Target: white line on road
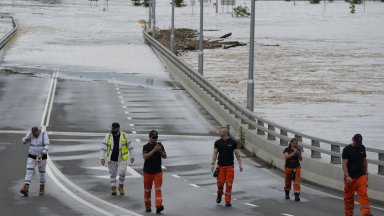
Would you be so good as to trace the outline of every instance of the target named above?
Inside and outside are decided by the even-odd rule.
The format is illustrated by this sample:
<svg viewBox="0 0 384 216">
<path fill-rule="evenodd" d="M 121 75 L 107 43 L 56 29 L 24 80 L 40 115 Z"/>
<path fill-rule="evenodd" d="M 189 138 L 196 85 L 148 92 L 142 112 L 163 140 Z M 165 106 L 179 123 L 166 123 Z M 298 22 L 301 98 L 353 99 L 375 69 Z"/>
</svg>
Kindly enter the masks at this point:
<svg viewBox="0 0 384 216">
<path fill-rule="evenodd" d="M 54 99 L 54 98 L 57 84 L 59 72 L 58 70 L 59 70 L 57 67 L 54 77 L 54 85 L 53 85 L 51 97 L 48 111 L 45 126 L 49 126 L 50 120 L 50 118 L 52 110 Z"/>
<path fill-rule="evenodd" d="M 125 111 L 125 114 L 129 114 L 129 111 Z"/>
<path fill-rule="evenodd" d="M 259 206 L 254 204 L 248 203 L 244 203 L 244 205 L 247 205 L 253 207 L 257 207 L 257 208 L 261 206 Z"/>
<path fill-rule="evenodd" d="M 201 187 L 195 184 L 189 184 L 194 187 L 198 188 Z"/>
<path fill-rule="evenodd" d="M 172 174 L 173 177 L 178 178 L 182 178 L 176 174 Z"/>
<path fill-rule="evenodd" d="M 121 103 L 124 104 L 124 101 L 122 99 Z"/>
<path fill-rule="evenodd" d="M 283 213 L 281 213 L 281 215 L 288 216 L 294 216 L 294 215 Z"/>
<path fill-rule="evenodd" d="M 134 124 L 130 124 L 131 127 L 134 127 Z"/>
<path fill-rule="evenodd" d="M 132 117 L 127 117 L 128 120 L 132 120 Z"/>
<path fill-rule="evenodd" d="M 137 132 L 136 131 L 132 131 L 133 134 L 137 134 Z"/>
<path fill-rule="evenodd" d="M 128 107 L 124 105 L 125 106 L 121 106 L 125 109 Z"/>
<path fill-rule="evenodd" d="M 136 142 L 141 142 L 141 140 L 140 139 L 136 139 Z"/>
</svg>

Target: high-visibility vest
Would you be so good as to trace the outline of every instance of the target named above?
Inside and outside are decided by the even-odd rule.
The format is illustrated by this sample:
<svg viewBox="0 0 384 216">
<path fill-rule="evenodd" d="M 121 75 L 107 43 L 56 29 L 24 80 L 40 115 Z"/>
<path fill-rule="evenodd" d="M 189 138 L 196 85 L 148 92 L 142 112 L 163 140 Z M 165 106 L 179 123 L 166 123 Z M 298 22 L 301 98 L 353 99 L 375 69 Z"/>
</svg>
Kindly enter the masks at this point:
<svg viewBox="0 0 384 216">
<path fill-rule="evenodd" d="M 127 140 L 126 137 L 126 133 L 123 132 L 121 133 L 122 137 L 121 141 L 122 147 L 121 151 L 122 157 L 122 159 L 125 161 L 127 161 L 129 157 L 128 146 Z M 106 161 L 108 161 L 110 153 L 111 153 L 111 148 L 113 140 L 111 133 L 109 133 L 107 145 L 107 148 Z"/>
</svg>

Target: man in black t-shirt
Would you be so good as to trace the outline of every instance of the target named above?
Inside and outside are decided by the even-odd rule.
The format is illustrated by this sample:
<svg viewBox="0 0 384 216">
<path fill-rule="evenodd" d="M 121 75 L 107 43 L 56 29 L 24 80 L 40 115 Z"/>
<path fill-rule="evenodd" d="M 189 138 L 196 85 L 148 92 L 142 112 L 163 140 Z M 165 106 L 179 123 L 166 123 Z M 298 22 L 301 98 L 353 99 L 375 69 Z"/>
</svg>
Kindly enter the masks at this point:
<svg viewBox="0 0 384 216">
<path fill-rule="evenodd" d="M 365 147 L 362 143 L 363 138 L 360 134 L 356 134 L 352 139 L 353 143 L 347 146 L 343 149 L 342 156 L 342 164 L 344 175 L 344 194 L 345 216 L 353 216 L 354 204 L 354 194 L 357 193 L 360 207 L 361 214 L 364 216 L 372 216 L 370 212 L 370 208 L 369 199 L 367 193 L 367 184 L 368 178 L 367 163 Z"/>
<path fill-rule="evenodd" d="M 229 131 L 227 127 L 223 127 L 219 129 L 219 134 L 221 138 L 215 142 L 214 147 L 211 164 L 211 171 L 214 172 L 216 159 L 218 159 L 218 163 L 217 170 L 218 168 L 217 184 L 218 188 L 217 193 L 217 197 L 216 202 L 221 203 L 223 192 L 224 184 L 226 184 L 225 201 L 227 207 L 231 207 L 231 197 L 232 187 L 234 176 L 234 153 L 238 161 L 239 165 L 240 172 L 243 172 L 243 168 L 240 156 L 240 152 L 237 145 L 236 141 L 229 137 Z"/>
<path fill-rule="evenodd" d="M 152 130 L 149 134 L 149 142 L 143 146 L 143 157 L 145 161 L 143 169 L 144 183 L 144 200 L 145 204 L 146 212 L 151 212 L 151 195 L 152 185 L 155 184 L 155 199 L 156 213 L 161 213 L 164 209 L 162 197 L 162 192 L 161 190 L 163 177 L 162 168 L 162 159 L 165 159 L 167 156 L 164 147 L 158 140 L 158 131 Z"/>
</svg>

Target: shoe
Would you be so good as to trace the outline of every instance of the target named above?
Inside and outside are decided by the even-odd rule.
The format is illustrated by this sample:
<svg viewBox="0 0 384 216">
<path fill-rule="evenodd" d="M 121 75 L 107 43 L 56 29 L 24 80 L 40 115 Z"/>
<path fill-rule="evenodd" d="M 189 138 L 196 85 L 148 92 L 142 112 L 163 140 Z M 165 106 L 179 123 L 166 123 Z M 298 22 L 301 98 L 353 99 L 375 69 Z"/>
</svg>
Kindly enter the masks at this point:
<svg viewBox="0 0 384 216">
<path fill-rule="evenodd" d="M 230 202 L 226 202 L 226 207 L 232 207 L 231 203 Z"/>
<path fill-rule="evenodd" d="M 295 201 L 297 202 L 300 201 L 300 196 L 299 198 L 300 193 L 294 193 L 295 197 Z"/>
<path fill-rule="evenodd" d="M 44 184 L 40 184 L 39 196 L 44 196 L 45 190 L 45 185 Z"/>
<path fill-rule="evenodd" d="M 285 199 L 288 199 L 286 200 L 290 199 L 290 194 L 289 193 L 290 191 L 289 190 L 285 190 Z"/>
<path fill-rule="evenodd" d="M 216 203 L 219 204 L 221 203 L 222 199 L 222 197 L 221 196 L 217 196 Z"/>
<path fill-rule="evenodd" d="M 124 189 L 124 185 L 123 184 L 119 184 L 118 190 L 121 196 L 122 195 L 123 196 L 125 194 Z"/>
<path fill-rule="evenodd" d="M 162 205 L 158 206 L 156 208 L 156 213 L 159 214 L 164 210 L 164 206 Z"/>
<path fill-rule="evenodd" d="M 28 197 L 29 191 L 29 184 L 24 184 L 23 188 L 20 190 L 20 194 L 21 193 L 25 196 L 23 197 Z"/>
<path fill-rule="evenodd" d="M 147 213 L 152 212 L 152 210 L 149 206 L 149 208 L 147 208 L 146 207 L 145 212 L 149 212 Z"/>
<path fill-rule="evenodd" d="M 112 193 L 111 191 L 111 195 L 117 195 L 116 186 L 112 186 L 111 189 Z"/>
</svg>

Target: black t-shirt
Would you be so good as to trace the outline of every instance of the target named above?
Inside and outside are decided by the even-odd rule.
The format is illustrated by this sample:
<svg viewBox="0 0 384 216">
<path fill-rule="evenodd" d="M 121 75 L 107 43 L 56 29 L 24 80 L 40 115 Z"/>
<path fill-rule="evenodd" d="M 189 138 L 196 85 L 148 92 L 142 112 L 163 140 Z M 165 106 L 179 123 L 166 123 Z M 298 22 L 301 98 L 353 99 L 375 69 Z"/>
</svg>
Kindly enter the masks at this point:
<svg viewBox="0 0 384 216">
<path fill-rule="evenodd" d="M 348 173 L 351 178 L 357 178 L 365 174 L 364 161 L 366 158 L 366 151 L 364 146 L 363 145 L 356 147 L 354 147 L 350 144 L 343 149 L 342 155 L 342 159 L 347 159 L 348 161 L 347 168 L 348 166 Z"/>
<path fill-rule="evenodd" d="M 143 170 L 144 172 L 149 174 L 153 174 L 157 173 L 162 172 L 162 167 L 161 169 L 162 161 L 161 152 L 155 152 L 151 157 L 146 160 L 145 159 Z M 153 144 L 149 143 L 143 146 L 143 154 L 148 153 L 152 151 L 156 145 L 157 144 Z M 161 144 L 159 142 L 159 145 L 161 145 L 162 151 L 166 152 L 165 151 L 164 146 Z"/>
<path fill-rule="evenodd" d="M 300 165 L 299 156 L 296 155 L 288 159 L 286 159 L 285 163 L 285 167 L 293 169 L 299 167 L 300 167 Z M 282 152 L 285 153 L 291 154 L 295 151 L 294 150 L 288 147 Z"/>
<path fill-rule="evenodd" d="M 230 166 L 234 164 L 234 150 L 237 149 L 238 149 L 237 142 L 231 138 L 229 138 L 226 140 L 220 139 L 215 142 L 214 147 L 216 149 L 218 149 L 218 165 L 221 166 Z"/>
<path fill-rule="evenodd" d="M 120 134 L 118 135 L 113 135 L 113 147 L 111 157 L 111 161 L 118 161 L 119 157 L 119 146 L 120 138 Z"/>
</svg>

